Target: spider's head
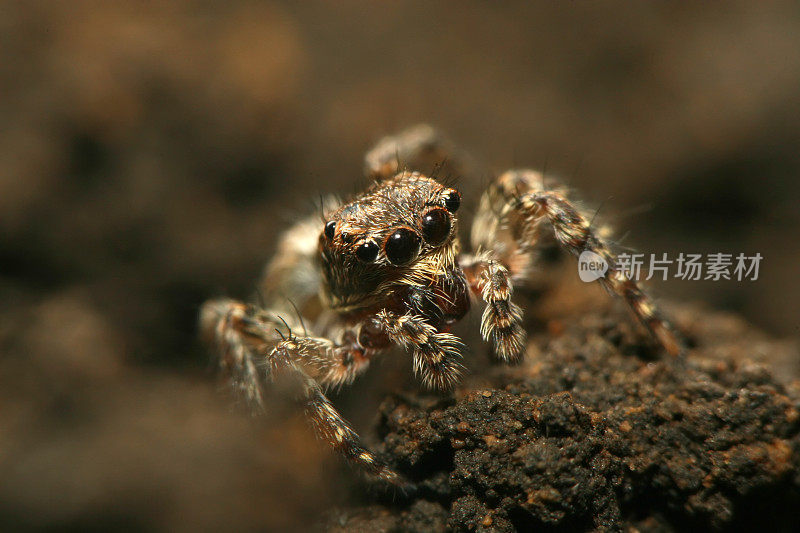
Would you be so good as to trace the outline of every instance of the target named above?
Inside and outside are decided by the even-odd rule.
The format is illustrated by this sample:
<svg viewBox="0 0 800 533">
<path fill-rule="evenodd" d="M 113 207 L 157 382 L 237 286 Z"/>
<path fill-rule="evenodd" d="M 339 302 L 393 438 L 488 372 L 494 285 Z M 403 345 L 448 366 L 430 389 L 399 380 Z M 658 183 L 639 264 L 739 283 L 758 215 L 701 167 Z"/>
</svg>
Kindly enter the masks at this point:
<svg viewBox="0 0 800 533">
<path fill-rule="evenodd" d="M 419 173 L 403 172 L 391 179 L 374 183 L 368 190 L 326 217 L 319 240 L 320 260 L 327 297 L 331 306 L 338 309 L 356 308 L 387 298 L 398 286 L 411 284 L 426 285 L 431 283 L 442 270 L 454 264 L 458 248 L 455 214 L 460 205 L 461 197 L 459 192 Z"/>
</svg>

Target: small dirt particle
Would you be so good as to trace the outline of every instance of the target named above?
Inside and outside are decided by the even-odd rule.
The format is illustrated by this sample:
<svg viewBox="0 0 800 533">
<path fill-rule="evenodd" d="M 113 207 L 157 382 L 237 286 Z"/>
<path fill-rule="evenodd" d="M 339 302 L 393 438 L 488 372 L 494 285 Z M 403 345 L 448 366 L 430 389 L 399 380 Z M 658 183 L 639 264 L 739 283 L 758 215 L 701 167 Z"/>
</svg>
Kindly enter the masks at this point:
<svg viewBox="0 0 800 533">
<path fill-rule="evenodd" d="M 488 447 L 494 447 L 500 444 L 503 440 L 499 439 L 493 435 L 487 435 L 483 437 L 483 438 L 485 442 Z"/>
</svg>

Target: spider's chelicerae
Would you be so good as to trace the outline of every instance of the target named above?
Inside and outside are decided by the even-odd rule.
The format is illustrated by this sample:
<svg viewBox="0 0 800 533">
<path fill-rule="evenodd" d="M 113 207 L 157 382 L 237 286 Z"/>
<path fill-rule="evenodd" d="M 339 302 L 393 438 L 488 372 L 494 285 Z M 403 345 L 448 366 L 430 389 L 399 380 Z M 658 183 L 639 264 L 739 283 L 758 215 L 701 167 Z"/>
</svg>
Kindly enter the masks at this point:
<svg viewBox="0 0 800 533">
<path fill-rule="evenodd" d="M 457 233 L 457 218 L 462 199 L 460 193 L 432 178 L 401 167 L 425 154 L 440 153 L 445 143 L 431 127 L 420 126 L 381 141 L 366 156 L 366 172 L 376 181 L 364 192 L 340 206 L 330 201 L 323 216 L 303 220 L 285 233 L 261 283 L 259 305 L 224 299 L 208 301 L 201 311 L 201 330 L 215 345 L 234 383 L 254 406 L 263 407 L 263 387 L 274 373 L 281 372 L 296 379 L 307 413 L 320 437 L 373 477 L 403 487 L 406 481 L 361 444 L 360 438 L 326 398 L 325 389 L 346 384 L 366 370 L 372 358 L 396 345 L 412 353 L 414 370 L 428 387 L 447 390 L 460 379 L 462 343 L 449 329 L 468 312 L 472 300 L 482 301 L 481 334 L 501 361 L 515 362 L 524 354 L 526 334 L 521 325 L 521 310 L 512 301 L 513 284 L 527 279 L 542 225 L 552 228 L 556 241 L 574 256 L 588 250 L 600 255 L 609 265 L 608 273 L 597 281 L 626 301 L 636 318 L 643 323 L 671 355 L 683 350 L 674 332 L 639 286 L 615 265 L 614 254 L 592 228 L 589 219 L 568 200 L 561 186 L 545 187 L 542 174 L 531 170 L 511 170 L 499 176 L 482 196 L 471 230 L 471 253 L 462 253 Z"/>
</svg>

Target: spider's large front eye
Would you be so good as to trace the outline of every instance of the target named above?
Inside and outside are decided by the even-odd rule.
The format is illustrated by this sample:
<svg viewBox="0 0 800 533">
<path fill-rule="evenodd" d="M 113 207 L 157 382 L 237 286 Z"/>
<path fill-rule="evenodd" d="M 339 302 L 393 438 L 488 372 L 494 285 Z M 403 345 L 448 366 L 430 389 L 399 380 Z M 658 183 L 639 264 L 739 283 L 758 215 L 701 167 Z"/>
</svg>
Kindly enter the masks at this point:
<svg viewBox="0 0 800 533">
<path fill-rule="evenodd" d="M 460 206 L 461 200 L 461 196 L 459 192 L 451 189 L 444 197 L 444 204 L 447 210 L 451 213 L 455 213 Z"/>
<path fill-rule="evenodd" d="M 450 216 L 444 209 L 438 208 L 429 211 L 423 215 L 421 224 L 424 237 L 427 243 L 433 246 L 436 246 L 443 243 L 449 235 L 451 227 Z"/>
<path fill-rule="evenodd" d="M 356 255 L 359 260 L 366 263 L 369 263 L 375 260 L 377 256 L 379 251 L 379 247 L 375 242 L 371 241 L 367 241 L 360 245 L 356 249 Z"/>
<path fill-rule="evenodd" d="M 334 239 L 336 225 L 336 221 L 332 220 L 328 222 L 327 222 L 324 228 L 324 233 L 326 237 L 330 240 Z"/>
<path fill-rule="evenodd" d="M 418 253 L 420 242 L 420 238 L 415 232 L 408 228 L 399 228 L 392 233 L 388 238 L 384 246 L 385 252 L 387 257 L 392 264 L 398 265 L 402 265 L 412 260 Z"/>
</svg>

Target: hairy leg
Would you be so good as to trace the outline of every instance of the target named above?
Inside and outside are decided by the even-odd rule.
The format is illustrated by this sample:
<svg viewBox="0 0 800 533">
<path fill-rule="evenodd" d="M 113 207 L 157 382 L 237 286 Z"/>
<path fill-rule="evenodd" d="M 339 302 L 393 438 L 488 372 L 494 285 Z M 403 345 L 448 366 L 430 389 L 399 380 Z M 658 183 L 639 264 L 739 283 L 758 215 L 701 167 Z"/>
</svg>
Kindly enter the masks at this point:
<svg viewBox="0 0 800 533">
<path fill-rule="evenodd" d="M 457 175 L 469 174 L 475 165 L 468 156 L 432 126 L 425 124 L 420 124 L 402 131 L 395 135 L 384 137 L 365 155 L 364 168 L 366 176 L 375 179 L 386 179 L 392 177 L 405 168 L 421 171 L 445 165 Z"/>
<path fill-rule="evenodd" d="M 257 322 L 252 319 L 253 308 L 241 302 L 224 299 L 206 301 L 200 311 L 200 328 L 203 339 L 214 347 L 220 358 L 220 365 L 229 375 L 234 386 L 252 408 L 261 412 L 264 407 L 263 390 L 265 375 L 259 365 L 263 363 L 263 354 L 258 352 L 263 347 L 277 342 L 275 328 L 282 324 L 277 320 L 271 323 L 266 320 Z"/>
<path fill-rule="evenodd" d="M 481 321 L 481 334 L 484 339 L 492 344 L 496 357 L 505 362 L 515 362 L 522 357 L 525 344 L 526 334 L 522 326 L 522 313 L 519 307 L 512 302 L 513 285 L 508 269 L 499 262 L 490 258 L 487 253 L 480 256 L 465 256 L 462 260 L 462 266 L 467 276 L 469 286 L 473 292 L 481 297 L 486 304 Z"/>
<path fill-rule="evenodd" d="M 327 346 L 330 341 L 305 337 L 295 337 L 291 335 L 280 342 L 269 354 L 269 364 L 273 373 L 283 373 L 299 382 L 300 398 L 318 437 L 332 447 L 349 461 L 370 477 L 398 487 L 404 490 L 411 489 L 412 485 L 364 446 L 358 434 L 335 408 L 325 394 L 320 381 L 312 377 L 307 371 L 309 360 L 313 360 L 311 367 L 325 367 L 327 357 L 321 354 L 321 348 Z M 342 377 L 335 377 L 333 383 L 342 383 Z M 346 380 L 351 380 L 355 374 L 351 374 Z M 332 376 L 329 371 L 322 376 Z M 353 372 L 358 372 L 353 365 Z M 334 374 L 340 371 L 336 369 Z"/>
<path fill-rule="evenodd" d="M 258 285 L 259 289 L 260 304 L 265 308 L 277 311 L 283 315 L 298 315 L 295 306 L 303 311 L 309 301 L 317 298 L 321 287 L 320 275 L 316 263 L 319 236 L 323 228 L 322 213 L 317 213 L 299 221 L 281 235 L 275 254 L 267 264 Z M 320 209 L 327 211 L 334 210 L 338 203 L 332 198 L 323 198 Z"/>
<path fill-rule="evenodd" d="M 530 256 L 537 241 L 540 223 L 548 223 L 553 230 L 556 239 L 561 246 L 576 257 L 585 251 L 590 251 L 603 258 L 609 266 L 608 273 L 597 280 L 609 291 L 619 296 L 628 304 L 634 315 L 658 340 L 671 355 L 679 355 L 683 350 L 682 344 L 673 328 L 663 317 L 652 300 L 644 293 L 635 280 L 629 278 L 619 266 L 615 255 L 598 233 L 592 229 L 590 220 L 567 198 L 564 190 L 560 188 L 546 188 L 541 174 L 528 170 L 512 170 L 501 175 L 490 187 L 482 199 L 480 212 L 473 226 L 473 244 L 479 247 L 489 247 L 493 239 L 500 239 L 500 233 L 508 229 L 514 243 L 501 251 L 508 256 Z M 515 261 L 510 260 L 509 264 L 513 266 Z"/>
<path fill-rule="evenodd" d="M 363 446 L 357 434 L 350 425 L 336 410 L 324 394 L 322 386 L 337 386 L 351 381 L 367 368 L 370 354 L 354 343 L 342 344 L 323 338 L 294 336 L 291 325 L 278 316 L 232 300 L 216 300 L 205 303 L 201 313 L 201 326 L 204 336 L 215 343 L 221 355 L 221 364 L 231 375 L 234 382 L 252 405 L 263 411 L 263 387 L 266 380 L 279 372 L 298 382 L 299 399 L 319 437 L 368 474 L 380 480 L 405 488 L 408 484 L 395 472 Z M 357 338 L 345 333 L 344 338 Z"/>
</svg>

